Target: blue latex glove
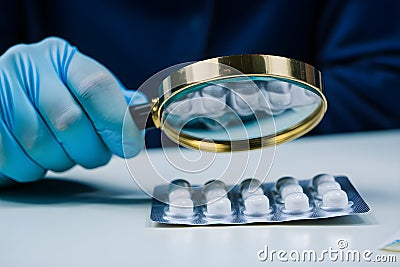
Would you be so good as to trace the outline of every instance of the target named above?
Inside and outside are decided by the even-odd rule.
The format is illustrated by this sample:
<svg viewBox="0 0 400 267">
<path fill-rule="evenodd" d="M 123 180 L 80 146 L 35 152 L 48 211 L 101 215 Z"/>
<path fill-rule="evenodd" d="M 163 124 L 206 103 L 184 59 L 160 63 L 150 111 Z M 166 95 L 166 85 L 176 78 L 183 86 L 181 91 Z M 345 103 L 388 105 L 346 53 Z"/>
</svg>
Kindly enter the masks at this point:
<svg viewBox="0 0 400 267">
<path fill-rule="evenodd" d="M 113 153 L 122 157 L 133 157 L 141 151 L 143 140 L 142 135 L 130 117 L 124 120 L 127 105 L 124 95 L 128 96 L 132 93 L 126 91 L 116 78 L 103 66 L 94 60 L 84 55 L 64 40 L 52 37 L 35 44 L 27 45 L 22 44 L 13 47 L 0 57 L 0 184 L 8 183 L 6 178 L 20 182 L 27 182 L 37 180 L 43 177 L 47 170 L 64 171 L 77 164 L 87 168 L 94 168 L 106 164 Z M 135 95 L 138 104 L 147 101 L 142 93 Z M 129 140 L 122 145 L 122 128 L 124 122 L 124 141 Z"/>
</svg>

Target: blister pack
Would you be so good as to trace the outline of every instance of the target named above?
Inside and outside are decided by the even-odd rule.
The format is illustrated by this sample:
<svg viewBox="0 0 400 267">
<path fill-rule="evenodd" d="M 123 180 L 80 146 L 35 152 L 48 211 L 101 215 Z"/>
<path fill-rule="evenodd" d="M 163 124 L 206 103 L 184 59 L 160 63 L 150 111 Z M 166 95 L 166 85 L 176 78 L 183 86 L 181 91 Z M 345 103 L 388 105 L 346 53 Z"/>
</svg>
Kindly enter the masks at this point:
<svg viewBox="0 0 400 267">
<path fill-rule="evenodd" d="M 262 183 L 254 178 L 246 179 L 238 185 L 228 186 L 218 180 L 212 180 L 202 185 L 190 185 L 185 179 L 178 179 L 168 184 L 156 186 L 154 190 L 150 219 L 159 223 L 172 224 L 199 225 L 228 224 L 273 223 L 297 220 L 327 218 L 369 212 L 369 207 L 346 176 L 335 176 L 327 174 L 320 174 L 311 179 L 298 181 L 295 177 L 282 177 L 274 183 Z"/>
</svg>

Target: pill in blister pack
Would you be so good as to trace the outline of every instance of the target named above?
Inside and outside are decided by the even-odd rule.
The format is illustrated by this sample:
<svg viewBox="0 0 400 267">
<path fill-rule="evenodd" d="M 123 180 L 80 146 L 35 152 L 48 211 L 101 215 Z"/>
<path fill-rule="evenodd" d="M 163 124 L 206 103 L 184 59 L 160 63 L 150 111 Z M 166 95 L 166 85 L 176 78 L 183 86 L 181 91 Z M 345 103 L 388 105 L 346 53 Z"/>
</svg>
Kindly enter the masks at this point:
<svg viewBox="0 0 400 267">
<path fill-rule="evenodd" d="M 166 208 L 166 214 L 169 214 L 169 216 L 177 218 L 191 218 L 193 215 L 194 204 L 191 198 L 191 189 L 190 185 L 186 180 L 182 179 L 177 179 L 172 182 L 169 186 L 168 191 L 168 197 L 169 205 L 167 210 Z"/>
<path fill-rule="evenodd" d="M 352 203 L 348 201 L 348 196 L 345 191 L 339 189 L 335 189 L 327 192 L 323 195 L 321 208 L 326 210 L 333 209 L 337 209 L 348 208 Z"/>
<path fill-rule="evenodd" d="M 270 213 L 270 205 L 268 197 L 264 195 L 264 192 L 262 188 L 262 184 L 259 180 L 255 179 L 245 179 L 241 184 L 239 189 L 243 202 L 243 214 L 250 216 L 255 216 L 264 215 Z"/>
<path fill-rule="evenodd" d="M 206 201 L 209 202 L 225 197 L 226 197 L 227 193 L 226 185 L 222 182 L 217 180 L 211 180 L 206 183 L 205 184 L 203 190 L 203 194 Z"/>
<path fill-rule="evenodd" d="M 206 183 L 202 191 L 206 204 L 206 216 L 211 217 L 218 217 L 222 218 L 228 216 L 232 213 L 231 202 L 227 196 L 227 190 L 225 185 L 223 182 L 216 180 L 211 180 Z"/>
<path fill-rule="evenodd" d="M 284 207 L 282 210 L 282 212 L 290 214 L 300 214 L 302 213 L 310 210 L 309 199 L 307 195 L 301 192 L 295 192 L 286 196 L 284 200 Z"/>
<path fill-rule="evenodd" d="M 229 186 L 218 180 L 211 180 L 203 185 L 190 185 L 188 181 L 181 179 L 175 180 L 168 185 L 158 185 L 154 190 L 152 208 L 150 218 L 156 222 L 170 224 L 202 225 L 225 224 L 271 223 L 305 219 L 315 219 L 341 216 L 368 212 L 369 208 L 346 176 L 335 176 L 327 174 L 320 174 L 309 180 L 299 180 L 293 177 L 282 177 L 274 183 L 262 183 L 255 178 L 245 179 L 239 185 Z"/>
</svg>

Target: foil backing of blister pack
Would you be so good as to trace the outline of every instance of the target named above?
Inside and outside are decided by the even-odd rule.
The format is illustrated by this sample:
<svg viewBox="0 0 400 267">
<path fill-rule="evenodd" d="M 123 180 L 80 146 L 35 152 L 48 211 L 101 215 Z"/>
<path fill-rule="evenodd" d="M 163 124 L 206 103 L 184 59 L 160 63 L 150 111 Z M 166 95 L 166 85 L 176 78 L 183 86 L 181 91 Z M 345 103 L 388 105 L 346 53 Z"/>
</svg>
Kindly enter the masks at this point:
<svg viewBox="0 0 400 267">
<path fill-rule="evenodd" d="M 260 184 L 264 194 L 269 200 L 270 210 L 264 214 L 252 215 L 246 215 L 244 204 L 240 190 L 239 185 L 232 186 L 227 196 L 231 203 L 231 214 L 220 216 L 209 216 L 207 212 L 207 205 L 198 203 L 205 203 L 203 191 L 201 186 L 191 186 L 191 199 L 193 202 L 193 214 L 189 216 L 173 216 L 169 214 L 168 193 L 169 195 L 169 184 L 159 185 L 154 188 L 151 212 L 150 217 L 152 221 L 164 224 L 201 225 L 230 224 L 271 223 L 275 223 L 299 220 L 317 219 L 344 216 L 368 212 L 370 208 L 346 176 L 334 176 L 335 181 L 340 184 L 342 190 L 347 193 L 348 201 L 348 207 L 339 209 L 327 209 L 322 206 L 322 200 L 317 197 L 317 192 L 312 186 L 312 179 L 304 180 L 299 180 L 298 183 L 303 189 L 303 193 L 307 195 L 309 202 L 309 209 L 303 212 L 299 212 L 295 213 L 285 212 L 284 205 L 276 188 L 276 184 L 272 182 Z"/>
</svg>

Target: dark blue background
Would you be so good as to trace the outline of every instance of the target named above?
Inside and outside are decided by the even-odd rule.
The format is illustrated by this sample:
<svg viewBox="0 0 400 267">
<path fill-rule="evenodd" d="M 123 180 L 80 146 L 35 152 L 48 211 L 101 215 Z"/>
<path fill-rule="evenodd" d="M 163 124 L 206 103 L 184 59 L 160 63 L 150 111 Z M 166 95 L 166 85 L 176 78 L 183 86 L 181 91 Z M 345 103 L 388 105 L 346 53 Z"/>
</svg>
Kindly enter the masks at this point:
<svg viewBox="0 0 400 267">
<path fill-rule="evenodd" d="M 0 1 L 0 54 L 14 44 L 35 42 L 49 36 L 58 36 L 64 38 L 84 52 L 107 66 L 129 88 L 134 89 L 156 72 L 174 64 L 224 55 L 254 53 L 281 55 L 305 61 L 319 68 L 324 73 L 325 91 L 330 106 L 325 118 L 312 133 L 330 133 L 400 127 L 400 109 L 398 100 L 400 95 L 400 1 L 392 0 L 370 1 L 365 0 L 333 1 L 307 0 L 231 1 L 140 1 L 116 0 L 72 0 L 64 1 L 36 0 Z M 158 131 L 147 135 L 147 146 L 157 146 L 159 142 Z"/>
</svg>

